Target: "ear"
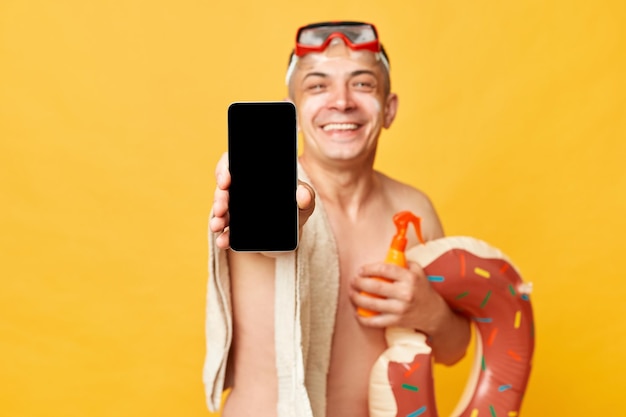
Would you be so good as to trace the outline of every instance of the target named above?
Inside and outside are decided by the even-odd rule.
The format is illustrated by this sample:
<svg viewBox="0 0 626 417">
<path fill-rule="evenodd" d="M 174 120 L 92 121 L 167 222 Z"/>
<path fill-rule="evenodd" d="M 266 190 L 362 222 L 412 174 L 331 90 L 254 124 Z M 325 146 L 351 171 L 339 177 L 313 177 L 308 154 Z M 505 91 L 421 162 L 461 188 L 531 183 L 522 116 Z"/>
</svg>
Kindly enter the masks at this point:
<svg viewBox="0 0 626 417">
<path fill-rule="evenodd" d="M 386 102 L 385 100 L 384 127 L 385 129 L 389 128 L 394 120 L 397 113 L 398 103 L 398 96 L 394 93 L 390 93 L 387 97 Z"/>
</svg>

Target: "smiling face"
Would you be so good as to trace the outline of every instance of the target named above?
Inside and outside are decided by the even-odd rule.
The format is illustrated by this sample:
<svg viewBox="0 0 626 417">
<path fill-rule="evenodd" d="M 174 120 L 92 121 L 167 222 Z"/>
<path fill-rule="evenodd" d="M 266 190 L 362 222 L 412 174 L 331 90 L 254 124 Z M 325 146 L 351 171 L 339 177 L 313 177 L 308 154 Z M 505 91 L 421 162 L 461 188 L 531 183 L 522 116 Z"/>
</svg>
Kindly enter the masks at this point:
<svg viewBox="0 0 626 417">
<path fill-rule="evenodd" d="M 388 75 L 384 66 L 371 51 L 352 51 L 341 41 L 334 42 L 322 53 L 310 53 L 299 59 L 289 85 L 291 98 L 298 109 L 298 124 L 304 138 L 305 145 L 304 158 L 310 153 L 323 160 L 336 162 L 359 160 L 373 161 L 379 135 L 382 129 L 390 126 L 396 114 L 397 98 L 395 94 L 389 93 Z"/>
</svg>

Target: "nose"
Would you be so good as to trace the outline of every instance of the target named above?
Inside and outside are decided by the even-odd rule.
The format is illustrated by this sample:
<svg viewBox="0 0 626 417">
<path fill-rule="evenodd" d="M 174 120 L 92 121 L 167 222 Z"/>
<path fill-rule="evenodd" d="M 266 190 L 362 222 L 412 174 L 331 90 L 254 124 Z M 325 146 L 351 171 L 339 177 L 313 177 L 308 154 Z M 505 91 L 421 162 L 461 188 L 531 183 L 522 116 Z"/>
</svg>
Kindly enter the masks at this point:
<svg viewBox="0 0 626 417">
<path fill-rule="evenodd" d="M 335 86 L 329 104 L 331 108 L 341 111 L 349 111 L 355 107 L 355 103 L 353 99 L 352 94 L 348 86 L 344 84 L 340 84 Z"/>
</svg>

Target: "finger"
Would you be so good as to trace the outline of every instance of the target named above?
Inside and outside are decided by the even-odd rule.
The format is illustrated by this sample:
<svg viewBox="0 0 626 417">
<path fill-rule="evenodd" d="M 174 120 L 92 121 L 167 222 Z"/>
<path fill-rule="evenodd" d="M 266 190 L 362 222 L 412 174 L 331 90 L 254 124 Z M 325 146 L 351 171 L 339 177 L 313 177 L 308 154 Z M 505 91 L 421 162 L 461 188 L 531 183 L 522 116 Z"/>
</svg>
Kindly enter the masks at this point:
<svg viewBox="0 0 626 417">
<path fill-rule="evenodd" d="M 213 222 L 216 229 L 212 231 L 217 231 L 222 230 L 228 225 L 229 193 L 228 188 L 230 185 L 230 174 L 228 170 L 228 153 L 223 153 L 216 166 L 215 172 L 217 179 L 217 186 L 214 192 L 214 200 L 212 210 L 213 216 L 221 220 Z M 218 230 L 217 227 L 222 227 Z"/>
<path fill-rule="evenodd" d="M 380 277 L 388 280 L 389 281 L 397 281 L 402 279 L 408 273 L 407 269 L 398 265 L 388 263 L 380 262 L 376 262 L 378 263 L 367 264 L 360 267 L 358 271 L 358 274 L 363 277 Z"/>
<path fill-rule="evenodd" d="M 382 311 L 377 311 L 372 308 L 365 308 L 365 310 L 375 313 L 374 314 L 362 315 L 357 307 L 355 311 L 355 316 L 358 322 L 363 325 L 369 327 L 379 328 L 383 328 L 391 326 L 396 326 L 401 322 L 398 314 Z"/>
<path fill-rule="evenodd" d="M 227 228 L 215 239 L 215 243 L 218 248 L 222 250 L 225 250 L 230 248 L 230 233 L 228 228 Z"/>
<path fill-rule="evenodd" d="M 212 217 L 210 220 L 209 224 L 210 230 L 214 233 L 220 233 L 224 231 L 228 225 L 226 216 L 222 216 L 224 217 Z"/>
<path fill-rule="evenodd" d="M 212 209 L 213 215 L 217 217 L 221 217 L 225 216 L 228 212 L 229 206 L 229 193 L 228 191 L 217 188 L 214 194 L 214 200 Z"/>
<path fill-rule="evenodd" d="M 405 304 L 396 299 L 377 296 L 372 295 L 368 293 L 355 291 L 351 291 L 350 298 L 354 306 L 358 308 L 361 308 L 381 314 L 386 314 L 397 315 L 402 314 L 405 310 Z"/>
<path fill-rule="evenodd" d="M 357 276 L 351 281 L 353 290 L 357 292 L 363 292 L 385 298 L 393 297 L 394 293 L 394 288 L 393 281 L 390 281 L 376 277 L 365 277 Z"/>
<path fill-rule="evenodd" d="M 216 166 L 215 175 L 217 182 L 218 188 L 222 190 L 227 190 L 230 185 L 231 180 L 228 161 L 228 153 L 224 152 L 218 161 Z"/>
</svg>

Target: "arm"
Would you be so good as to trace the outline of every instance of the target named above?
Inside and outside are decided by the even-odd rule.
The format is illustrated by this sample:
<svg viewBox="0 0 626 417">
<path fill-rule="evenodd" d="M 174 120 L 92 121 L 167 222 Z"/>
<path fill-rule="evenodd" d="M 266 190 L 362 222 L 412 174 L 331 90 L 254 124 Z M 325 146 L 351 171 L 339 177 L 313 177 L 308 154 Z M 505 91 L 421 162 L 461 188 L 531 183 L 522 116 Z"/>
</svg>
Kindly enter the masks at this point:
<svg viewBox="0 0 626 417">
<path fill-rule="evenodd" d="M 219 160 L 215 169 L 216 183 L 209 227 L 211 231 L 211 257 L 219 260 L 221 267 L 216 268 L 212 260 L 209 284 L 209 302 L 206 321 L 216 326 L 207 327 L 207 363 L 205 375 L 211 410 L 219 408 L 223 387 L 232 387 L 226 406 L 232 415 L 240 415 L 242 405 L 249 406 L 251 391 L 258 395 L 254 398 L 256 406 L 268 410 L 275 409 L 277 392 L 274 338 L 274 302 L 267 302 L 274 299 L 275 254 L 236 252 L 230 250 L 229 221 L 229 190 L 231 179 L 228 167 L 228 156 L 225 152 Z M 300 183 L 296 196 L 300 210 L 300 228 L 314 210 L 314 193 L 306 184 Z M 256 381 L 264 381 L 261 389 L 247 385 Z M 238 389 L 233 385 L 236 379 Z"/>
<path fill-rule="evenodd" d="M 407 268 L 381 263 L 362 266 L 352 283 L 351 299 L 355 306 L 379 312 L 377 316 L 363 317 L 357 314 L 357 319 L 365 326 L 385 328 L 390 326 L 412 328 L 428 335 L 436 363 L 451 365 L 459 361 L 465 354 L 471 335 L 469 320 L 463 316 L 453 312 L 445 301 L 431 286 L 421 266 L 413 262 L 409 262 Z M 411 203 L 402 205 L 414 207 L 422 219 L 422 234 L 426 240 L 433 240 L 444 236 L 442 225 L 429 199 L 420 192 L 415 192 Z M 363 292 L 377 295 L 383 298 L 376 298 L 361 294 Z M 384 277 L 388 282 L 377 280 L 370 277 Z"/>
<path fill-rule="evenodd" d="M 430 336 L 434 355 L 435 361 L 447 365 L 452 365 L 464 357 L 471 338 L 471 329 L 469 320 L 464 316 L 453 312 L 448 305 L 438 293 L 432 289 L 422 269 L 418 264 L 409 262 L 408 268 L 418 275 L 418 279 L 423 281 L 423 285 L 427 285 L 432 293 L 429 298 L 432 305 L 432 317 L 424 322 L 424 329 L 418 323 L 412 327 Z M 427 208 L 425 217 L 426 221 L 422 224 L 424 228 L 424 236 L 427 241 L 444 237 L 443 226 L 430 200 L 425 195 Z"/>
<path fill-rule="evenodd" d="M 426 319 L 422 318 L 423 326 L 420 326 L 420 318 L 416 317 L 415 322 L 416 326 L 411 327 L 421 331 L 429 336 L 434 356 L 436 362 L 448 365 L 452 365 L 464 357 L 471 336 L 471 332 L 469 320 L 465 317 L 452 311 L 443 298 L 431 288 L 432 294 L 429 294 L 429 317 Z M 419 280 L 424 280 L 425 285 L 431 286 L 418 263 L 410 262 L 409 269 L 417 275 Z"/>
</svg>

